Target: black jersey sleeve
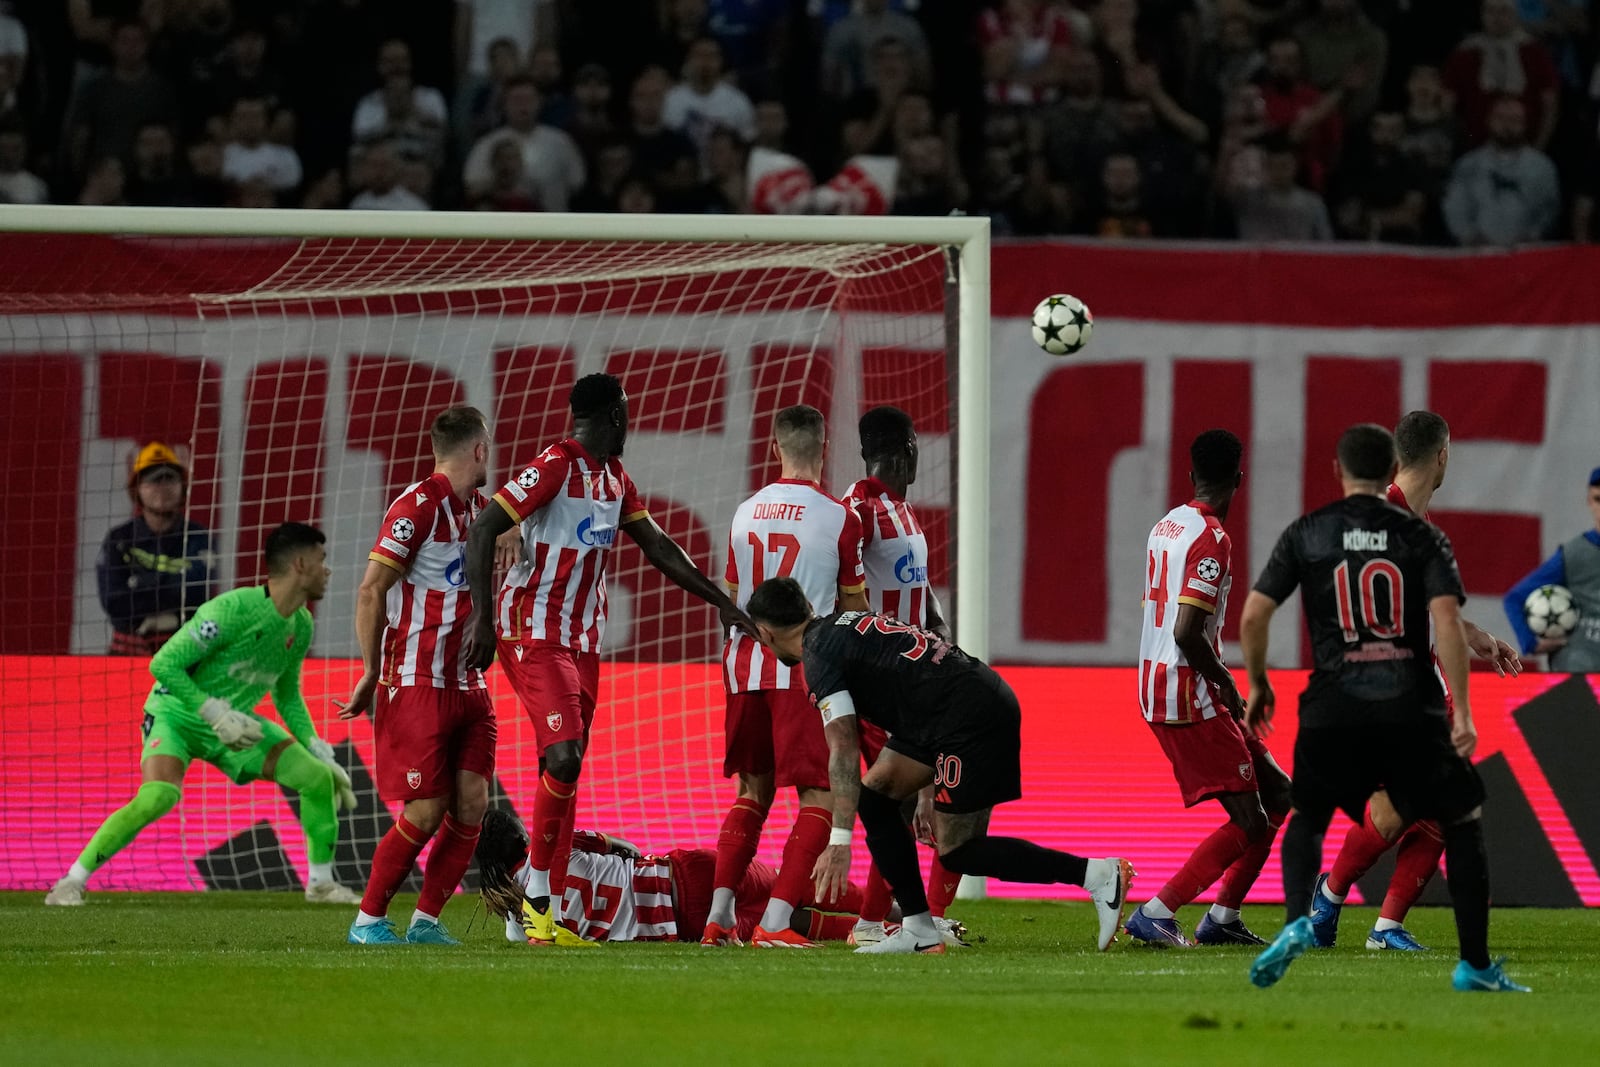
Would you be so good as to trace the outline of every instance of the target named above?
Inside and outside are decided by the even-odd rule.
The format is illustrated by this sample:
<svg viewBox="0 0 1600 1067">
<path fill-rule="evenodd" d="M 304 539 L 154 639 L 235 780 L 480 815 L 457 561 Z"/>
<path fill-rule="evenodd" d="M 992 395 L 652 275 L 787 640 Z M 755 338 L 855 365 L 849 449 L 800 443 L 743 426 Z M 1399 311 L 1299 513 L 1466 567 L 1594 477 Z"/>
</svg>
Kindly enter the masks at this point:
<svg viewBox="0 0 1600 1067">
<path fill-rule="evenodd" d="M 1296 522 L 1287 528 L 1279 538 L 1267 563 L 1254 585 L 1254 590 L 1267 596 L 1280 605 L 1293 593 L 1300 583 L 1301 577 L 1300 554 L 1298 548 L 1300 523 Z"/>
<path fill-rule="evenodd" d="M 847 689 L 846 669 L 851 653 L 851 639 L 853 632 L 849 627 L 836 625 L 836 619 L 827 619 L 818 624 L 806 636 L 803 646 L 803 665 L 807 686 L 814 701 L 818 701 L 830 695 Z"/>
<path fill-rule="evenodd" d="M 1438 597 L 1454 596 L 1459 602 L 1464 603 L 1466 599 L 1458 567 L 1448 537 L 1436 527 L 1429 526 L 1427 533 L 1427 543 L 1424 549 L 1424 588 L 1429 601 Z"/>
</svg>

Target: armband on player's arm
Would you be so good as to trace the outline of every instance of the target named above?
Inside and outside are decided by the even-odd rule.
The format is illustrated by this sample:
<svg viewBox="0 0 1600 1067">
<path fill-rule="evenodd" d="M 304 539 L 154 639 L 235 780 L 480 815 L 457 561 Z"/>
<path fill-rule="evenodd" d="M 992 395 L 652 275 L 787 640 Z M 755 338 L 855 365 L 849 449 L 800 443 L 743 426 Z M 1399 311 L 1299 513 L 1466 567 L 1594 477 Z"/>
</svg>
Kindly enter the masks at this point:
<svg viewBox="0 0 1600 1067">
<path fill-rule="evenodd" d="M 817 708 L 821 714 L 824 727 L 838 719 L 858 716 L 851 696 L 848 691 L 842 690 L 817 700 Z"/>
</svg>

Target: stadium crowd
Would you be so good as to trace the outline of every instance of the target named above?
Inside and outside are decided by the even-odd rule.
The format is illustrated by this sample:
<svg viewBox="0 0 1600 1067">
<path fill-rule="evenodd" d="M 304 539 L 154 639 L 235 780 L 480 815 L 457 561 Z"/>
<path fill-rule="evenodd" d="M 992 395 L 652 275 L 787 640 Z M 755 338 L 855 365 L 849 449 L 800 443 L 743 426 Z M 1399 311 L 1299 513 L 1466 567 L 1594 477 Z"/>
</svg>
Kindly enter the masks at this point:
<svg viewBox="0 0 1600 1067">
<path fill-rule="evenodd" d="M 1584 0 L 866 0 L 66 0 L 0 1 L 0 201 L 99 204 L 701 212 L 804 211 L 989 214 L 999 233 L 1297 240 L 1345 239 L 1471 245 L 1592 238 L 1600 167 L 1596 28 Z"/>
</svg>

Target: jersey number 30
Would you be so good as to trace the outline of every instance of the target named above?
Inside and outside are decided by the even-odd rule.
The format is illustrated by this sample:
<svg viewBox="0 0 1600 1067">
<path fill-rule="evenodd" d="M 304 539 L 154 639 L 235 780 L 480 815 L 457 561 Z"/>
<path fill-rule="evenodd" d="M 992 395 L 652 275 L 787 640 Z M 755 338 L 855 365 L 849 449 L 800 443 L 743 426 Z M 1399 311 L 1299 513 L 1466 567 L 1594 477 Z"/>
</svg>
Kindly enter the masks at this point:
<svg viewBox="0 0 1600 1067">
<path fill-rule="evenodd" d="M 1350 561 L 1341 562 L 1334 571 L 1334 589 L 1343 637 L 1348 644 L 1360 641 L 1361 634 L 1356 615 L 1359 606 L 1361 627 L 1378 639 L 1395 639 L 1404 635 L 1404 597 L 1402 572 L 1391 560 L 1377 557 L 1366 562 L 1352 583 Z M 1379 589 L 1379 579 L 1383 580 L 1384 590 Z"/>
</svg>

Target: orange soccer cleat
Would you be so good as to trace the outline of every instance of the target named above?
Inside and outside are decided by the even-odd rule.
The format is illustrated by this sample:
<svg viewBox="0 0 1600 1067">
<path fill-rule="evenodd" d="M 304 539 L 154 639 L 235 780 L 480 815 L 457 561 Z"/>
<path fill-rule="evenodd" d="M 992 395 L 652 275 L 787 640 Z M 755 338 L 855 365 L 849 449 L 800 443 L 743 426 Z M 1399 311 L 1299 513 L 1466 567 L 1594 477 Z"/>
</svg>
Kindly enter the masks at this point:
<svg viewBox="0 0 1600 1067">
<path fill-rule="evenodd" d="M 789 929 L 784 929 L 768 932 L 758 924 L 749 943 L 754 948 L 808 949 L 821 947 L 799 933 Z"/>
<path fill-rule="evenodd" d="M 700 944 L 704 946 L 739 946 L 743 943 L 737 938 L 735 928 L 722 926 L 714 922 L 707 922 Z"/>
</svg>

